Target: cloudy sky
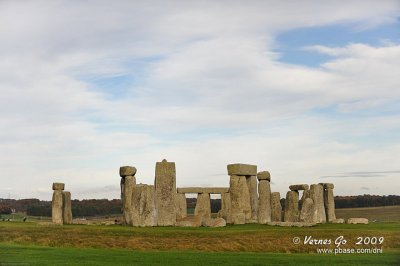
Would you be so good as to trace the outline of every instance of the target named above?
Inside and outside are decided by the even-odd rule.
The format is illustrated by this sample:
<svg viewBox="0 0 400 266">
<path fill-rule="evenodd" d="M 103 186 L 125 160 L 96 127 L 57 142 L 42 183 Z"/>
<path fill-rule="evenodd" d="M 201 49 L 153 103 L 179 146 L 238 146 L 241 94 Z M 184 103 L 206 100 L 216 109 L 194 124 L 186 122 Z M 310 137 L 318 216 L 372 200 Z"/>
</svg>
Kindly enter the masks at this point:
<svg viewBox="0 0 400 266">
<path fill-rule="evenodd" d="M 352 1 L 167 1 L 95 1 L 0 1 L 0 198 L 51 198 L 51 184 L 55 181 L 64 182 L 74 198 L 119 198 L 119 165 L 133 165 L 138 169 L 137 182 L 153 184 L 155 163 L 164 158 L 177 164 L 177 186 L 228 186 L 227 164 L 236 162 L 258 164 L 258 171 L 269 170 L 272 177 L 272 190 L 285 194 L 290 184 L 305 183 L 334 182 L 336 195 L 380 194 L 399 194 L 400 158 L 400 1 Z"/>
</svg>

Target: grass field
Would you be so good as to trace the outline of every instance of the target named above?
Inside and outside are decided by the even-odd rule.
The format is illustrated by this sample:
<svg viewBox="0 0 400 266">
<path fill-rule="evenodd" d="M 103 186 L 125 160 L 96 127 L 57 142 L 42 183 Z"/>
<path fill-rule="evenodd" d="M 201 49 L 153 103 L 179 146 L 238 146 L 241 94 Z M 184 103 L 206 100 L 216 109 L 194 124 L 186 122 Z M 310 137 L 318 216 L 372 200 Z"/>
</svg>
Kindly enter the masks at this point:
<svg viewBox="0 0 400 266">
<path fill-rule="evenodd" d="M 392 221 L 400 221 L 400 206 L 387 206 L 383 207 L 379 207 L 359 208 L 354 208 L 336 209 L 335 211 L 337 218 L 343 218 L 347 219 L 353 217 L 362 217 L 367 218 L 371 221 L 383 221 L 387 222 Z"/>
<path fill-rule="evenodd" d="M 329 265 L 400 265 L 400 222 L 379 222 L 366 225 L 324 224 L 313 227 L 298 228 L 281 227 L 253 224 L 229 226 L 222 228 L 186 228 L 170 227 L 136 228 L 117 225 L 74 225 L 56 226 L 33 217 L 24 223 L 19 221 L 19 216 L 14 215 L 14 222 L 0 222 L 0 265 L 128 265 L 132 264 L 147 265 L 206 265 L 210 264 L 229 265 Z M 399 205 L 394 207 L 350 209 L 337 210 L 337 217 L 373 217 L 381 221 L 386 217 L 391 220 L 398 220 Z M 317 248 L 335 248 L 334 240 L 341 235 L 348 241 L 340 248 L 383 248 L 383 254 L 317 254 Z M 357 237 L 384 237 L 383 245 L 356 245 Z M 315 239 L 331 239 L 332 243 L 328 245 L 311 245 L 302 243 L 307 235 Z M 300 244 L 293 244 L 294 237 L 302 239 Z"/>
<path fill-rule="evenodd" d="M 143 265 L 160 265 L 165 264 L 196 265 L 214 263 L 225 265 L 267 265 L 271 263 L 276 264 L 310 264 L 319 265 L 323 264 L 360 265 L 396 265 L 399 259 L 400 243 L 399 227 L 400 223 L 374 223 L 367 225 L 327 224 L 309 228 L 296 228 L 278 227 L 254 224 L 230 226 L 223 228 L 182 228 L 170 227 L 136 228 L 114 225 L 110 226 L 90 225 L 70 225 L 66 226 L 44 225 L 33 222 L 24 223 L 20 222 L 0 222 L 0 263 L 21 262 L 27 262 L 31 265 L 58 265 L 60 261 L 67 260 L 69 265 L 79 264 L 108 265 L 125 265 L 131 262 L 139 262 Z M 383 254 L 344 254 L 340 255 L 324 254 L 316 254 L 316 248 L 334 248 L 334 245 L 315 245 L 293 244 L 293 237 L 299 237 L 303 240 L 306 235 L 318 239 L 335 239 L 340 236 L 344 236 L 347 241 L 345 248 L 361 248 L 354 244 L 359 236 L 371 236 L 384 237 L 383 245 L 367 245 L 361 247 L 383 247 Z"/>
<path fill-rule="evenodd" d="M 399 259 L 398 254 L 393 252 L 381 254 L 343 255 L 294 254 L 276 253 L 220 252 L 197 252 L 189 251 L 185 252 L 175 251 L 138 251 L 115 249 L 94 249 L 62 248 L 31 246 L 27 246 L 4 244 L 0 244 L 0 265 L 182 265 L 222 265 L 320 265 L 398 265 Z"/>
</svg>

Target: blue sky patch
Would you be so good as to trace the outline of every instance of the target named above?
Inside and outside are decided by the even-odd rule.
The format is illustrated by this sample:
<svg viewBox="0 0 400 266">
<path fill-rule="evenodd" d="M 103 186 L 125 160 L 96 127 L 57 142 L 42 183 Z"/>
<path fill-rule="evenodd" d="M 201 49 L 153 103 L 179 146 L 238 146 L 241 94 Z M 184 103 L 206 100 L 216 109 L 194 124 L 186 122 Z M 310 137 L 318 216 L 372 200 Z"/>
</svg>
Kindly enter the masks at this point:
<svg viewBox="0 0 400 266">
<path fill-rule="evenodd" d="M 321 45 L 331 47 L 342 47 L 352 43 L 361 43 L 374 46 L 378 46 L 386 41 L 398 43 L 400 40 L 400 22 L 399 20 L 395 23 L 381 26 L 376 28 L 364 30 L 359 30 L 354 27 L 350 27 L 347 25 L 337 25 L 296 29 L 285 32 L 277 36 L 276 40 L 277 46 L 276 52 L 280 53 L 279 61 L 286 63 L 304 65 L 311 67 L 316 67 L 329 60 L 330 56 L 321 54 L 311 51 L 307 51 L 301 48 L 308 46 Z"/>
</svg>

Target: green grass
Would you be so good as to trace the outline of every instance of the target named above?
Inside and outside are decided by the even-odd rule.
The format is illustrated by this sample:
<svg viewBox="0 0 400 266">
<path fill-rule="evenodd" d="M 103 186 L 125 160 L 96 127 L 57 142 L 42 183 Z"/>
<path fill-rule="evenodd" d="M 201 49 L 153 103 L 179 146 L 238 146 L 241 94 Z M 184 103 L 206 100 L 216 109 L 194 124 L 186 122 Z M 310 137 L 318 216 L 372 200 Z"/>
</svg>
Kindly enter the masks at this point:
<svg viewBox="0 0 400 266">
<path fill-rule="evenodd" d="M 282 227 L 254 224 L 229 226 L 222 228 L 190 228 L 168 227 L 140 228 L 113 225 L 109 226 L 93 225 L 70 225 L 58 226 L 49 224 L 45 225 L 36 223 L 8 222 L 0 222 L 0 243 L 61 247 L 100 248 L 113 248 L 148 251 L 173 250 L 216 252 L 247 252 L 304 253 L 315 252 L 317 246 L 303 245 L 293 245 L 293 237 L 299 237 L 303 240 L 306 235 L 315 238 L 324 238 L 335 239 L 340 236 L 344 236 L 348 241 L 346 248 L 356 248 L 355 242 L 359 236 L 373 236 L 386 238 L 382 246 L 387 251 L 400 249 L 400 236 L 399 231 L 400 223 L 372 223 L 367 225 L 325 224 L 313 227 L 301 228 Z M 334 247 L 333 243 L 329 246 L 321 246 L 329 249 Z"/>
<path fill-rule="evenodd" d="M 399 259 L 398 254 L 394 253 L 351 255 L 329 255 L 307 254 L 262 253 L 236 252 L 203 252 L 157 251 L 153 252 L 110 249 L 89 249 L 67 248 L 58 248 L 1 244 L 0 242 L 0 264 L 11 265 L 15 264 L 20 265 L 56 265 L 203 265 L 313 265 L 398 265 Z"/>
</svg>

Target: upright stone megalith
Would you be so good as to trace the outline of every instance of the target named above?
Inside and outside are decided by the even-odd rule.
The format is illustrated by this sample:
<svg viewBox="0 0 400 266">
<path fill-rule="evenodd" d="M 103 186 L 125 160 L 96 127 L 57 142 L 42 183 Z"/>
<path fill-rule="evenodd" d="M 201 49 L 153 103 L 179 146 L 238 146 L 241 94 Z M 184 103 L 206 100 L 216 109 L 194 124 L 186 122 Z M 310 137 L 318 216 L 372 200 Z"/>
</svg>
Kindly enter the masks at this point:
<svg viewBox="0 0 400 266">
<path fill-rule="evenodd" d="M 52 198 L 52 222 L 56 224 L 62 225 L 63 224 L 72 224 L 72 220 L 71 197 L 71 193 L 67 191 L 63 191 L 65 187 L 65 183 L 53 183 L 52 188 L 54 190 Z"/>
<path fill-rule="evenodd" d="M 184 193 L 177 193 L 176 202 L 176 217 L 177 219 L 181 219 L 187 217 L 187 206 L 186 197 Z"/>
<path fill-rule="evenodd" d="M 64 184 L 62 183 L 53 183 L 52 187 L 54 191 L 53 193 L 52 200 L 52 222 L 56 224 L 62 225 L 63 223 L 63 196 Z"/>
<path fill-rule="evenodd" d="M 228 192 L 223 192 L 221 195 L 221 209 L 219 213 L 219 217 L 225 219 L 226 223 L 231 223 L 231 202 L 230 193 Z"/>
<path fill-rule="evenodd" d="M 323 186 L 324 190 L 324 203 L 326 215 L 326 218 L 327 222 L 331 222 L 336 219 L 335 211 L 334 194 L 333 195 L 334 184 L 330 183 L 319 183 Z"/>
<path fill-rule="evenodd" d="M 156 223 L 160 226 L 171 226 L 175 225 L 176 221 L 176 196 L 177 192 L 176 187 L 176 171 L 174 162 L 168 162 L 165 159 L 161 162 L 156 162 L 155 179 L 156 201 L 157 216 L 158 222 Z"/>
<path fill-rule="evenodd" d="M 72 224 L 72 217 L 71 198 L 71 193 L 68 191 L 64 191 L 62 192 L 63 202 L 63 224 Z"/>
<path fill-rule="evenodd" d="M 280 193 L 278 192 L 275 192 L 271 193 L 271 221 L 274 222 L 278 222 L 282 221 L 282 206 L 280 202 Z"/>
<path fill-rule="evenodd" d="M 318 184 L 312 184 L 310 187 L 309 193 L 309 197 L 313 200 L 315 207 L 315 209 L 313 221 L 317 223 L 325 223 L 326 221 L 326 216 L 324 204 L 324 190 L 322 185 Z"/>
<path fill-rule="evenodd" d="M 250 180 L 257 175 L 257 166 L 253 165 L 241 164 L 231 164 L 227 166 L 228 171 L 228 175 L 230 175 L 230 189 L 229 189 L 231 201 L 231 222 L 234 224 L 243 224 L 247 222 L 251 222 L 253 217 L 253 210 L 257 210 L 258 202 L 252 206 L 252 199 L 254 199 L 254 182 Z M 246 178 L 250 178 L 249 184 L 247 181 Z M 257 190 L 255 190 L 255 194 L 257 194 Z M 252 192 L 253 196 L 250 195 Z"/>
<path fill-rule="evenodd" d="M 288 191 L 286 197 L 285 206 L 284 217 L 284 221 L 287 222 L 298 222 L 299 220 L 299 207 L 298 209 L 299 201 L 299 193 L 296 191 Z"/>
<path fill-rule="evenodd" d="M 258 216 L 258 202 L 257 183 L 257 177 L 255 176 L 247 176 L 246 179 L 247 186 L 249 190 L 250 197 L 251 213 L 251 219 L 253 222 L 257 222 Z"/>
<path fill-rule="evenodd" d="M 257 177 L 259 181 L 258 188 L 259 199 L 258 200 L 258 223 L 263 224 L 267 224 L 265 223 L 271 222 L 271 198 L 270 179 L 270 175 L 268 171 L 258 172 Z"/>
<path fill-rule="evenodd" d="M 199 215 L 205 218 L 211 218 L 211 211 L 210 194 L 206 193 L 198 193 L 195 209 L 194 213 L 195 215 Z"/>
<path fill-rule="evenodd" d="M 136 184 L 136 178 L 133 176 L 125 176 L 124 190 L 123 193 L 123 214 L 124 224 L 131 225 L 132 225 L 132 215 L 134 215 L 133 210 L 132 200 L 133 194 L 133 190 Z"/>
<path fill-rule="evenodd" d="M 134 167 L 130 166 L 121 166 L 119 172 L 121 178 L 120 183 L 121 197 L 122 205 L 124 205 L 124 191 L 125 177 L 128 176 L 135 176 L 135 175 L 137 171 L 138 170 Z"/>
<path fill-rule="evenodd" d="M 145 227 L 148 226 L 157 226 L 157 214 L 155 204 L 155 189 L 153 185 L 139 184 L 133 187 L 132 196 L 132 208 L 131 213 L 132 225 L 135 226 Z"/>
<path fill-rule="evenodd" d="M 315 206 L 313 200 L 310 198 L 305 198 L 303 202 L 302 207 L 300 214 L 300 222 L 312 223 L 314 222 L 313 218 L 314 219 Z"/>
</svg>

